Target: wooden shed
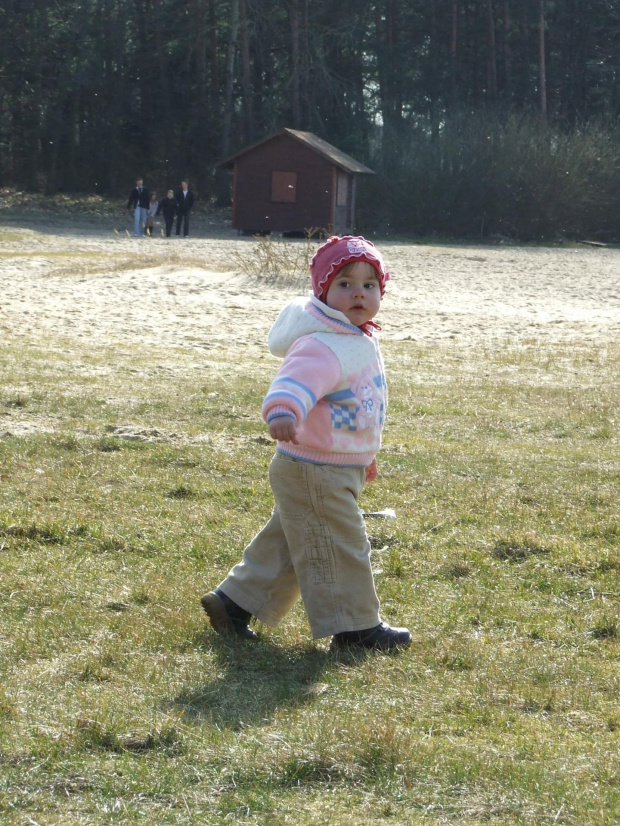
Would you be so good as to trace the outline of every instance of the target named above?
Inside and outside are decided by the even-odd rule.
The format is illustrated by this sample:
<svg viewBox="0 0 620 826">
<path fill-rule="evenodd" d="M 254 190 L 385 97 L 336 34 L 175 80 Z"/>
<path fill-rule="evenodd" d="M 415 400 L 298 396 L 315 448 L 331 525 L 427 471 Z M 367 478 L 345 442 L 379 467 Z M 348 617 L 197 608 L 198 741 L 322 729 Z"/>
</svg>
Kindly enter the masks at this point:
<svg viewBox="0 0 620 826">
<path fill-rule="evenodd" d="M 219 162 L 218 167 L 233 169 L 233 228 L 249 233 L 284 232 L 303 232 L 310 229 L 319 229 L 338 234 L 345 234 L 353 229 L 354 222 L 357 176 L 375 174 L 372 170 L 312 133 L 285 128 Z"/>
</svg>

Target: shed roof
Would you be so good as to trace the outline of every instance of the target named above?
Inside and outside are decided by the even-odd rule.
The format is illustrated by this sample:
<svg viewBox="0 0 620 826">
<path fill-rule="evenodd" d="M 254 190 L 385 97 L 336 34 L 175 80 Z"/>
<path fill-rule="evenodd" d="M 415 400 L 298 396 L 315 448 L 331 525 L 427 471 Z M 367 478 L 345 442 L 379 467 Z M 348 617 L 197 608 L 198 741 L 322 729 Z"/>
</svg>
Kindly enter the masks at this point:
<svg viewBox="0 0 620 826">
<path fill-rule="evenodd" d="M 363 164 L 312 133 L 288 128 L 284 128 L 278 132 L 272 134 L 255 143 L 240 150 L 216 164 L 217 167 L 231 167 L 236 159 L 281 135 L 288 135 L 330 161 L 343 170 L 352 174 L 376 174 L 375 172 Z"/>
</svg>

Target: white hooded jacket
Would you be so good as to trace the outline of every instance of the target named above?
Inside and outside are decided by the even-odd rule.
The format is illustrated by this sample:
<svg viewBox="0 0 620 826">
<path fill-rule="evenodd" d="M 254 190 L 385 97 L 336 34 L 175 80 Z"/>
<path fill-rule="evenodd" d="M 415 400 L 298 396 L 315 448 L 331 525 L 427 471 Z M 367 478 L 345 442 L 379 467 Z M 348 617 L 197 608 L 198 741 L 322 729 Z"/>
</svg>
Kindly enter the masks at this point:
<svg viewBox="0 0 620 826">
<path fill-rule="evenodd" d="M 387 404 L 387 391 L 384 366 L 377 338 L 352 325 L 344 314 L 331 308 L 312 295 L 308 298 L 295 299 L 282 310 L 269 333 L 268 344 L 271 352 L 284 360 L 263 402 L 262 415 L 267 424 L 277 416 L 289 416 L 296 422 L 298 445 L 288 442 L 278 442 L 278 451 L 299 459 L 315 463 L 365 467 L 371 464 L 379 448 Z"/>
</svg>

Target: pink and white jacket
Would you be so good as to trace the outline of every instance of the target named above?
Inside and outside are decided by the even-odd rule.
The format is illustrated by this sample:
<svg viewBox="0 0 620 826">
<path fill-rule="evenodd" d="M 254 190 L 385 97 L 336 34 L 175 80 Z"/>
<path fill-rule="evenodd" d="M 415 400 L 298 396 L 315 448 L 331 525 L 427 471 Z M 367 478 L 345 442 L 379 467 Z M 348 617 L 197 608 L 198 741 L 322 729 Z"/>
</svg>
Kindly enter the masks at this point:
<svg viewBox="0 0 620 826">
<path fill-rule="evenodd" d="M 262 415 L 266 423 L 278 416 L 289 416 L 296 421 L 298 445 L 288 442 L 278 442 L 277 449 L 284 454 L 313 463 L 366 467 L 371 464 L 380 446 L 387 404 L 387 388 L 383 361 L 377 339 L 352 325 L 344 314 L 330 308 L 314 296 L 293 300 L 280 313 L 269 333 L 268 344 L 271 353 L 284 360 L 263 402 Z"/>
</svg>

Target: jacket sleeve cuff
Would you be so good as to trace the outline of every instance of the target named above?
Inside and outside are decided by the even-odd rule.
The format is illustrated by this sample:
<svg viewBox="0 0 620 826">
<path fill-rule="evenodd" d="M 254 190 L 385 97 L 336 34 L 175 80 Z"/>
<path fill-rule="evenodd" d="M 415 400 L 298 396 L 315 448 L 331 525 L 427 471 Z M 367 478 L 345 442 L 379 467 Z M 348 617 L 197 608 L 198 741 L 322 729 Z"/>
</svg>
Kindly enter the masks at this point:
<svg viewBox="0 0 620 826">
<path fill-rule="evenodd" d="M 281 405 L 275 405 L 265 412 L 264 419 L 268 424 L 273 418 L 285 416 L 291 418 L 297 425 L 297 417 L 291 409 Z"/>
</svg>

